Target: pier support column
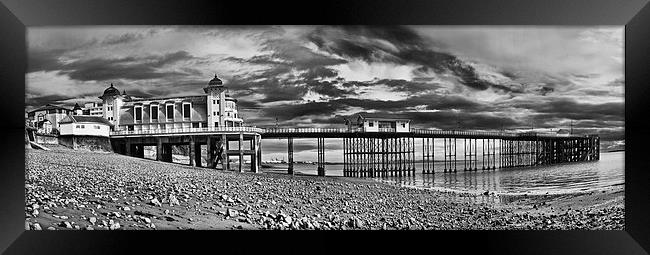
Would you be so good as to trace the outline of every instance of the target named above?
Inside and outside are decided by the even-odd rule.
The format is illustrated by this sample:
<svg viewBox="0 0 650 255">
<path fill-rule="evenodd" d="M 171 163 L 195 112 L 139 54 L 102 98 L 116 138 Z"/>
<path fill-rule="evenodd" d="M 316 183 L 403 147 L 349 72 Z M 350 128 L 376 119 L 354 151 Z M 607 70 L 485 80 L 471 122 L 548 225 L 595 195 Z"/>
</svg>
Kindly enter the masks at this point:
<svg viewBox="0 0 650 255">
<path fill-rule="evenodd" d="M 140 158 L 144 158 L 144 145 L 134 145 L 134 156 Z"/>
<path fill-rule="evenodd" d="M 253 152 L 251 156 L 251 171 L 255 173 L 259 173 L 260 164 L 261 158 L 258 158 L 259 154 L 259 144 L 260 140 L 259 138 L 260 136 L 256 134 L 255 136 L 254 134 L 251 144 L 251 148 Z"/>
<path fill-rule="evenodd" d="M 128 156 L 132 156 L 131 151 L 132 147 L 131 149 L 131 143 L 129 138 L 126 138 L 125 145 L 125 155 Z"/>
<path fill-rule="evenodd" d="M 172 151 L 172 145 L 170 144 L 162 144 L 162 151 L 161 155 L 162 159 L 163 162 L 167 162 L 169 163 L 173 162 Z"/>
<path fill-rule="evenodd" d="M 324 149 L 324 138 L 320 137 L 318 139 L 318 167 L 317 172 L 318 170 L 318 176 L 325 176 L 325 171 L 324 164 L 325 166 Z"/>
<path fill-rule="evenodd" d="M 200 144 L 195 142 L 194 149 L 194 158 L 195 166 L 200 167 L 202 166 L 202 155 L 201 146 Z"/>
<path fill-rule="evenodd" d="M 230 170 L 230 159 L 228 153 L 227 153 L 230 148 L 229 147 L 229 143 L 225 134 L 224 133 L 221 137 L 221 142 L 218 146 L 218 154 L 220 155 L 222 167 L 223 170 Z"/>
<path fill-rule="evenodd" d="M 196 150 L 196 146 L 195 141 L 193 136 L 189 136 L 190 141 L 189 142 L 189 165 L 192 166 L 196 166 L 196 154 L 197 154 Z M 200 155 L 200 150 L 199 153 Z"/>
<path fill-rule="evenodd" d="M 163 150 L 162 146 L 163 146 L 162 142 L 162 138 L 157 138 L 156 155 L 156 160 L 159 161 L 163 161 Z"/>
<path fill-rule="evenodd" d="M 293 137 L 288 137 L 287 139 L 288 145 L 287 149 L 288 167 L 288 174 L 294 175 L 294 168 L 293 149 L 294 151 L 293 144 Z"/>
<path fill-rule="evenodd" d="M 243 153 L 242 148 L 243 150 L 243 133 L 240 133 L 239 136 L 238 149 L 239 147 L 239 162 L 238 166 L 240 174 L 242 171 L 243 173 Z"/>
<path fill-rule="evenodd" d="M 212 140 L 212 137 L 208 136 L 206 137 L 207 145 L 207 162 L 206 164 L 208 168 L 215 168 L 214 161 L 214 155 L 215 157 L 214 150 L 214 144 Z"/>
</svg>

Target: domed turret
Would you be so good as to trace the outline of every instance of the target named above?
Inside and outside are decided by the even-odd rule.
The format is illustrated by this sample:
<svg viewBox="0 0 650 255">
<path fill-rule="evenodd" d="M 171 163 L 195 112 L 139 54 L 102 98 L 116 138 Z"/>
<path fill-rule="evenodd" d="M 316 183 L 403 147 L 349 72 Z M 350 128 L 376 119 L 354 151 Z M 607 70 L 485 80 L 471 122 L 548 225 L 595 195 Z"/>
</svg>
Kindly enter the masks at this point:
<svg viewBox="0 0 650 255">
<path fill-rule="evenodd" d="M 211 86 L 222 86 L 223 84 L 222 80 L 219 79 L 215 73 L 215 75 L 213 79 L 209 81 L 208 85 Z"/>
<path fill-rule="evenodd" d="M 119 96 L 120 94 L 119 90 L 114 87 L 112 83 L 111 82 L 111 86 L 105 90 L 103 94 L 100 98 L 102 98 L 110 96 Z"/>
</svg>

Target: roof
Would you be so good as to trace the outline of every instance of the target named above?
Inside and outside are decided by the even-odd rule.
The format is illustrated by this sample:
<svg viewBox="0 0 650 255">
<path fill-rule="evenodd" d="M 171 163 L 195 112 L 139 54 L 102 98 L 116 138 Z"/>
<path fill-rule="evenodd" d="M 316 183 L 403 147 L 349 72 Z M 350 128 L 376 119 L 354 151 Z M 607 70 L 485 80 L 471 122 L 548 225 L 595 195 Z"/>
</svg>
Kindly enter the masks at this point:
<svg viewBox="0 0 650 255">
<path fill-rule="evenodd" d="M 42 121 L 38 121 L 37 123 L 37 127 L 41 128 L 42 127 L 43 127 L 45 123 L 50 123 L 48 124 L 52 125 L 51 121 L 47 120 L 49 119 L 45 119 Z"/>
<path fill-rule="evenodd" d="M 60 121 L 58 122 L 61 124 L 69 123 L 86 122 L 90 122 L 106 124 L 106 125 L 113 126 L 113 124 L 108 121 L 108 120 L 104 118 L 99 116 L 79 115 L 68 115 Z"/>
<path fill-rule="evenodd" d="M 70 109 L 63 107 L 55 105 L 50 104 L 46 104 L 45 106 L 29 111 L 29 113 L 33 113 L 39 111 L 55 109 L 63 109 L 69 111 L 70 111 Z"/>
<path fill-rule="evenodd" d="M 561 129 L 556 132 L 559 134 L 570 134 L 570 131 L 566 129 Z"/>
<path fill-rule="evenodd" d="M 74 111 L 75 110 L 82 110 L 82 108 L 77 104 L 79 103 L 75 103 L 75 105 L 72 110 Z"/>
<path fill-rule="evenodd" d="M 215 73 L 215 75 L 213 79 L 209 81 L 208 85 L 211 86 L 222 86 L 223 84 L 222 80 L 219 79 Z"/>
<path fill-rule="evenodd" d="M 394 114 L 376 113 L 358 113 L 357 115 L 362 118 L 365 119 L 377 119 L 396 120 L 410 120 L 407 116 L 399 114 Z"/>
<path fill-rule="evenodd" d="M 120 94 L 119 90 L 116 89 L 112 83 L 111 83 L 110 87 L 105 90 L 103 94 L 100 98 L 106 97 L 109 96 L 119 96 Z"/>
</svg>

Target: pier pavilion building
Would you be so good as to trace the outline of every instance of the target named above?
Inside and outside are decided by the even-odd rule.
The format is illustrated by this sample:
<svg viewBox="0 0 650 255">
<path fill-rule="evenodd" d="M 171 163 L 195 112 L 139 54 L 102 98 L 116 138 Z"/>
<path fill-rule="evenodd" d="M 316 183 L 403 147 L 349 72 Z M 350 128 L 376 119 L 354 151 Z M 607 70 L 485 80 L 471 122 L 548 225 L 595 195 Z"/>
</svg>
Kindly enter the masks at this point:
<svg viewBox="0 0 650 255">
<path fill-rule="evenodd" d="M 356 115 L 356 118 L 350 119 L 346 119 L 345 122 L 347 126 L 349 131 L 370 132 L 410 132 L 410 120 L 404 116 L 391 114 L 391 115 L 372 113 L 360 113 Z"/>
<path fill-rule="evenodd" d="M 216 75 L 204 89 L 205 95 L 177 97 L 137 98 L 128 96 L 125 92 L 121 93 L 113 84 L 99 97 L 102 101 L 102 116 L 114 125 L 114 130 L 125 130 L 132 131 L 178 129 L 216 127 L 239 127 L 243 126 L 243 120 L 239 115 L 237 109 L 237 100 L 229 95 L 222 81 Z"/>
</svg>

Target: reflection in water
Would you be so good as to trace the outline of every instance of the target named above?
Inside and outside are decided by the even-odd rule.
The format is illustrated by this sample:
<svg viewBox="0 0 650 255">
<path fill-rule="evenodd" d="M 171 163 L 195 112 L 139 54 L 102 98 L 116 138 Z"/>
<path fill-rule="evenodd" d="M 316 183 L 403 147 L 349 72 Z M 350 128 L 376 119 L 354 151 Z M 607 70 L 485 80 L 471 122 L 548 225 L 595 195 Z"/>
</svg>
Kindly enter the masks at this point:
<svg viewBox="0 0 650 255">
<path fill-rule="evenodd" d="M 577 191 L 596 190 L 622 184 L 624 183 L 624 152 L 615 152 L 611 153 L 602 153 L 599 161 L 579 163 L 570 163 L 551 166 L 489 170 L 465 171 L 459 171 L 455 173 L 442 173 L 444 166 L 442 162 L 435 162 L 435 174 L 422 174 L 421 169 L 417 169 L 415 176 L 390 177 L 374 178 L 378 180 L 387 181 L 409 186 L 447 190 L 481 193 L 486 191 L 502 193 L 517 194 L 525 193 L 532 194 L 546 194 L 569 193 Z M 294 166 L 296 173 L 312 175 L 316 175 L 315 166 L 298 164 Z M 326 176 L 343 176 L 343 165 L 326 165 Z M 286 172 L 286 167 L 282 170 L 273 170 L 280 172 Z M 475 198 L 479 199 L 491 199 L 489 198 Z M 268 173 L 270 169 L 264 169 Z"/>
</svg>

